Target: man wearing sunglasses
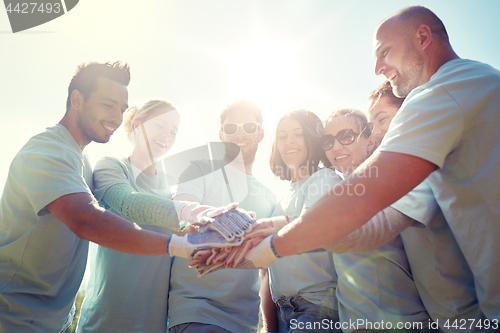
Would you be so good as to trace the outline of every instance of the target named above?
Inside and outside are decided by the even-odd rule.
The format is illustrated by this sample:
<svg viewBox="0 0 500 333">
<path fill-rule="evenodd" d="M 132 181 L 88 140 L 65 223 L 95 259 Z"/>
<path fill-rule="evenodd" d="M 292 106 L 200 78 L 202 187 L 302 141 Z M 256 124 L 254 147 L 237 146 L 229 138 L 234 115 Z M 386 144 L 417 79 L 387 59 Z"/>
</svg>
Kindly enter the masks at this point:
<svg viewBox="0 0 500 333">
<path fill-rule="evenodd" d="M 241 208 L 256 212 L 257 218 L 270 217 L 276 203 L 276 197 L 252 175 L 252 169 L 259 142 L 263 139 L 264 133 L 262 126 L 262 113 L 256 105 L 247 101 L 237 101 L 227 106 L 221 114 L 221 128 L 218 135 L 222 142 L 231 144 L 225 145 L 226 153 L 223 160 L 217 160 L 212 148 L 212 161 L 204 160 L 193 161 L 188 169 L 181 175 L 175 200 L 191 201 L 206 204 L 217 204 L 226 205 L 232 202 L 239 202 Z M 173 261 L 169 296 L 169 333 L 199 333 L 256 332 L 258 327 L 260 273 L 255 270 L 219 270 L 198 279 L 196 268 L 188 268 L 188 260 L 176 257 Z M 267 275 L 263 274 L 262 290 L 263 303 L 274 305 L 270 296 Z M 237 150 L 234 155 L 233 147 Z"/>
</svg>

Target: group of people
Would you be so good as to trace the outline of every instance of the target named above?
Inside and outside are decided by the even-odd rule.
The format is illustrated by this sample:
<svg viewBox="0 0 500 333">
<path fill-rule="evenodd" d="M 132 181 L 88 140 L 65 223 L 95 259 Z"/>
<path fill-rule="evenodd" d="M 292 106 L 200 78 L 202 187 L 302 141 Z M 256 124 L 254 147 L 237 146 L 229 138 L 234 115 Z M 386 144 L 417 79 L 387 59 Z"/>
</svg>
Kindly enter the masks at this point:
<svg viewBox="0 0 500 333">
<path fill-rule="evenodd" d="M 452 49 L 443 22 L 427 8 L 413 5 L 396 12 L 381 23 L 374 36 L 375 73 L 387 77 L 387 82 L 369 94 L 366 111 L 351 109 L 334 110 L 324 121 L 311 111 L 298 110 L 283 114 L 275 130 L 270 159 L 271 172 L 288 184 L 285 194 L 279 199 L 252 175 L 255 154 L 264 136 L 262 112 L 250 101 L 236 101 L 221 112 L 219 136 L 224 148 L 221 156 L 198 154 L 178 177 L 172 177 L 160 158 L 173 148 L 183 115 L 166 100 L 151 100 L 140 106 L 129 107 L 127 87 L 130 77 L 128 65 L 92 63 L 80 66 L 70 83 L 65 115 L 59 124 L 30 139 L 13 160 L 0 202 L 0 332 L 65 332 L 74 313 L 74 302 L 89 255 L 90 276 L 76 332 L 257 332 L 260 309 L 265 332 L 476 332 L 500 330 L 500 290 L 497 286 L 500 225 L 500 185 L 495 173 L 499 168 L 500 72 L 484 64 L 459 58 Z M 91 169 L 83 149 L 92 141 L 105 143 L 122 122 L 133 149 L 128 158 L 105 157 Z M 273 229 L 272 235 L 246 239 L 236 245 L 231 229 L 243 222 L 222 228 L 212 220 L 236 210 L 256 221 L 252 233 Z M 193 246 L 208 252 L 208 271 L 188 267 L 196 253 Z M 213 235 L 224 235 L 215 242 Z"/>
</svg>

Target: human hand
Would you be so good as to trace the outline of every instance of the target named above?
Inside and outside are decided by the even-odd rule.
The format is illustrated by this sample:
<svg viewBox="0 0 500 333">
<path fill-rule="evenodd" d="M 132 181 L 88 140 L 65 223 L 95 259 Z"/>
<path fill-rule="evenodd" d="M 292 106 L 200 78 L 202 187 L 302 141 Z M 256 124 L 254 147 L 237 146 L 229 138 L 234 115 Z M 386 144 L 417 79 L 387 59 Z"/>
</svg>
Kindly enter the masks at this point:
<svg viewBox="0 0 500 333">
<path fill-rule="evenodd" d="M 244 241 L 241 246 L 221 249 L 210 249 L 211 253 L 198 251 L 198 253 L 195 253 L 193 259 L 190 263 L 190 266 L 193 266 L 195 261 L 200 261 L 196 268 L 199 277 L 218 270 L 231 267 L 234 268 L 247 269 L 266 268 L 270 267 L 279 257 L 272 246 L 272 241 L 274 234 L 267 237 L 262 240 L 258 240 L 258 244 L 254 244 L 255 239 L 249 239 Z M 223 260 L 228 260 L 230 255 L 237 247 L 236 256 L 239 258 L 236 265 L 236 260 L 232 261 L 232 265 L 225 265 Z"/>
<path fill-rule="evenodd" d="M 182 237 L 175 235 L 171 235 L 167 247 L 167 253 L 171 256 L 178 256 L 183 258 L 190 259 L 198 253 L 205 253 L 202 251 L 210 250 L 213 248 L 232 248 L 230 247 L 241 245 L 243 241 L 243 238 L 236 238 L 232 242 L 228 242 L 225 238 L 216 231 L 211 230 L 201 233 L 190 233 Z"/>
<path fill-rule="evenodd" d="M 189 264 L 190 266 L 218 264 L 223 261 L 226 268 L 238 266 L 245 256 L 248 251 L 258 244 L 269 235 L 277 233 L 281 228 L 287 224 L 289 220 L 287 216 L 278 216 L 275 217 L 259 219 L 253 226 L 251 231 L 247 232 L 243 235 L 244 240 L 241 246 L 234 246 L 224 251 L 218 248 L 198 254 Z M 224 256 L 221 252 L 227 253 Z M 219 250 L 221 253 L 219 256 Z"/>
<path fill-rule="evenodd" d="M 255 218 L 255 213 L 246 211 L 241 209 L 237 209 L 238 205 L 237 203 L 232 203 L 226 206 L 216 208 L 210 206 L 200 205 L 196 203 L 189 203 L 181 209 L 181 219 L 185 220 L 192 226 L 199 227 L 201 232 L 212 230 L 219 232 L 227 241 L 233 241 L 236 237 L 241 237 L 246 233 L 252 231 L 252 225 L 256 223 Z"/>
</svg>

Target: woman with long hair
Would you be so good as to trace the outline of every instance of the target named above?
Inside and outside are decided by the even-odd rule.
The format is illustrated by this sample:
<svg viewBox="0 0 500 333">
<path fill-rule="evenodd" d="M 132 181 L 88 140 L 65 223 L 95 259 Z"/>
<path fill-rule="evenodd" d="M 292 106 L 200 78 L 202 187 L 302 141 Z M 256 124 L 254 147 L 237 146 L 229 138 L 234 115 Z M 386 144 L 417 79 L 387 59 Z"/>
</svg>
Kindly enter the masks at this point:
<svg viewBox="0 0 500 333">
<path fill-rule="evenodd" d="M 270 163 L 272 172 L 281 179 L 289 182 L 289 188 L 279 202 L 272 215 L 277 216 L 285 215 L 292 216 L 300 215 L 326 193 L 342 179 L 331 169 L 322 167 L 330 165 L 321 146 L 321 141 L 323 134 L 323 126 L 319 117 L 310 111 L 299 110 L 285 114 L 278 123 L 272 148 Z M 279 333 L 292 332 L 314 325 L 314 329 L 308 329 L 307 332 L 341 332 L 333 329 L 324 330 L 321 324 L 325 319 L 330 323 L 337 324 L 338 318 L 336 292 L 336 273 L 331 252 L 323 250 L 318 251 L 291 256 L 275 262 L 269 269 L 270 287 L 272 297 L 277 306 L 279 329 Z"/>
</svg>

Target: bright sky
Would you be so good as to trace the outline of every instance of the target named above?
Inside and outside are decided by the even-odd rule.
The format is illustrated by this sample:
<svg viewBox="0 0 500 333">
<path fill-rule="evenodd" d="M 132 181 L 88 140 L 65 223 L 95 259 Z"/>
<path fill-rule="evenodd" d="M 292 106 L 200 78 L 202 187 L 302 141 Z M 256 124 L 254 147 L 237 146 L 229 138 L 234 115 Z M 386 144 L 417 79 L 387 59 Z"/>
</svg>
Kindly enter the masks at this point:
<svg viewBox="0 0 500 333">
<path fill-rule="evenodd" d="M 174 153 L 212 141 L 218 141 L 219 115 L 224 106 L 240 98 L 247 98 L 257 103 L 263 110 L 266 136 L 259 149 L 253 173 L 279 194 L 278 188 L 286 183 L 274 179 L 269 169 L 268 158 L 277 121 L 284 112 L 307 108 L 325 119 L 330 112 L 343 107 L 365 108 L 366 95 L 384 80 L 374 75 L 371 42 L 375 28 L 382 19 L 404 6 L 416 4 L 428 6 L 443 20 L 454 48 L 460 57 L 482 61 L 500 69 L 500 0 L 467 1 L 461 0 L 412 1 L 392 0 L 379 1 L 359 0 L 268 0 L 254 1 L 246 0 L 176 1 L 158 0 L 136 1 L 110 0 L 81 0 L 73 10 L 55 20 L 23 32 L 12 34 L 6 12 L 0 9 L 0 117 L 3 128 L 1 132 L 0 187 L 4 185 L 11 159 L 30 137 L 59 121 L 64 114 L 68 84 L 78 64 L 87 61 L 126 60 L 131 66 L 132 79 L 129 88 L 129 104 L 133 105 L 157 97 L 170 100 L 181 112 L 181 125 Z M 119 129 L 107 145 L 91 143 L 86 149 L 93 163 L 106 155 L 125 155 L 129 152 L 123 132 Z"/>
</svg>

